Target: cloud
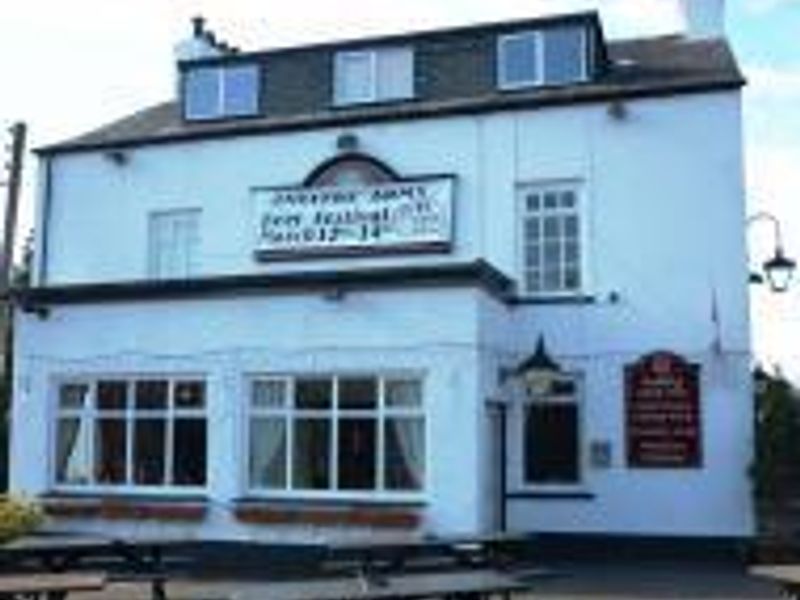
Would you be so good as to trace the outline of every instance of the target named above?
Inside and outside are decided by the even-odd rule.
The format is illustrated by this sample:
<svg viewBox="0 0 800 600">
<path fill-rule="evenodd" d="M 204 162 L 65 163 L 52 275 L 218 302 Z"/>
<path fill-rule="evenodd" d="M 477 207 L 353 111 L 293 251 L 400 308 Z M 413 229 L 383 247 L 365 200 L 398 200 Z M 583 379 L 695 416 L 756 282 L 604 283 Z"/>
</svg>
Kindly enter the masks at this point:
<svg viewBox="0 0 800 600">
<path fill-rule="evenodd" d="M 755 101 L 793 101 L 800 100 L 800 65 L 787 67 L 781 67 L 753 66 L 745 69 L 749 84 L 748 92 Z"/>
</svg>

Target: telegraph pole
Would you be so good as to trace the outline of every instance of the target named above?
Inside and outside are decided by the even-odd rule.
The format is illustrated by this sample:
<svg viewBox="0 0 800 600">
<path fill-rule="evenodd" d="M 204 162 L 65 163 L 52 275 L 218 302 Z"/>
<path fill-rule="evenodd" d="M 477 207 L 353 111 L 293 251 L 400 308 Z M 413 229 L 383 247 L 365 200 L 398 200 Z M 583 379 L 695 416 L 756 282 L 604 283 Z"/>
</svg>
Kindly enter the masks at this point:
<svg viewBox="0 0 800 600">
<path fill-rule="evenodd" d="M 10 290 L 16 227 L 26 135 L 26 125 L 22 122 L 17 122 L 8 130 L 11 135 L 10 158 L 7 164 L 8 178 L 5 184 L 7 188 L 4 227 L 4 235 L 1 260 L 0 287 L 5 295 Z"/>
<path fill-rule="evenodd" d="M 0 190 L 4 185 L 6 189 L 6 199 L 2 251 L 0 258 L 0 294 L 1 299 L 0 330 L 2 334 L 2 390 L 0 394 L 0 490 L 7 491 L 9 482 L 10 430 L 10 415 L 13 375 L 13 322 L 14 314 L 11 293 L 14 245 L 26 136 L 26 124 L 18 121 L 9 130 L 11 142 L 7 148 L 10 152 L 9 161 L 5 164 L 7 179 L 0 181 Z"/>
</svg>

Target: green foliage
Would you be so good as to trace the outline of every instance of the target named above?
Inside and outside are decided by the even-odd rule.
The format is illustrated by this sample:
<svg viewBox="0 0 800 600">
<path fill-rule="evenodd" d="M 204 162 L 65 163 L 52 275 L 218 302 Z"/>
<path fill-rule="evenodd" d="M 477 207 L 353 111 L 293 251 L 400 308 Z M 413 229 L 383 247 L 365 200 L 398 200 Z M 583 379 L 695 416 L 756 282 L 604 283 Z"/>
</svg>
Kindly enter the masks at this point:
<svg viewBox="0 0 800 600">
<path fill-rule="evenodd" d="M 755 462 L 753 471 L 756 497 L 760 499 L 780 503 L 788 500 L 800 491 L 800 411 L 798 407 L 798 399 L 790 383 L 779 375 L 772 376 L 761 371 L 757 374 L 756 407 L 756 437 Z"/>
<path fill-rule="evenodd" d="M 0 499 L 0 543 L 5 542 L 30 532 L 38 527 L 42 522 L 44 517 L 40 508 L 32 502 L 21 498 L 5 497 Z"/>
</svg>

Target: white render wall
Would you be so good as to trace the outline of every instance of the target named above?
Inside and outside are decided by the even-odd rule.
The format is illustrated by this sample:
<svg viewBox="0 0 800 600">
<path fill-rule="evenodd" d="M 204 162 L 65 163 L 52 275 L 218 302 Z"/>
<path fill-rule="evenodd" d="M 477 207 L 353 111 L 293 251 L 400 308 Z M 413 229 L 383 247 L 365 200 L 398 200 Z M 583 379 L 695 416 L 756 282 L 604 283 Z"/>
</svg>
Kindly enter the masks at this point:
<svg viewBox="0 0 800 600">
<path fill-rule="evenodd" d="M 477 529 L 482 498 L 474 474 L 478 468 L 478 399 L 473 375 L 478 370 L 478 350 L 474 344 L 479 292 L 461 291 L 358 292 L 334 302 L 317 295 L 199 301 L 137 304 L 134 311 L 126 304 L 55 308 L 47 321 L 30 315 L 18 315 L 17 368 L 14 413 L 12 488 L 33 495 L 50 491 L 51 467 L 41 458 L 53 456 L 52 413 L 55 382 L 69 376 L 83 377 L 151 373 L 204 375 L 208 382 L 209 479 L 207 488 L 212 516 L 201 531 L 215 536 L 246 535 L 247 527 L 238 527 L 229 515 L 232 501 L 247 495 L 246 477 L 247 377 L 258 374 L 351 373 L 413 372 L 423 375 L 427 426 L 427 483 L 423 529 L 466 533 Z M 284 535 L 311 536 L 313 531 L 283 531 Z M 254 535 L 271 535 L 268 529 L 256 527 Z M 443 321 L 439 316 L 445 312 L 453 318 Z M 398 342 L 397 331 L 405 332 Z"/>
<path fill-rule="evenodd" d="M 158 146 L 130 150 L 128 164 L 119 167 L 96 152 L 54 158 L 46 285 L 118 281 L 145 278 L 147 215 L 150 210 L 202 207 L 200 264 L 204 275 L 310 269 L 343 269 L 372 265 L 460 262 L 483 258 L 512 277 L 517 270 L 516 184 L 567 179 L 584 183 L 587 290 L 594 303 L 506 306 L 481 294 L 437 291 L 355 293 L 340 304 L 300 295 L 229 300 L 118 304 L 55 309 L 49 321 L 21 315 L 16 381 L 13 484 L 17 490 L 46 491 L 49 477 L 36 456 L 46 455 L 48 417 L 44 403 L 51 375 L 65 372 L 205 370 L 209 375 L 222 429 L 212 440 L 211 459 L 235 441 L 236 406 L 219 405 L 236 399 L 242 371 L 281 368 L 292 370 L 426 364 L 431 366 L 432 399 L 430 461 L 431 502 L 425 526 L 441 531 L 490 530 L 496 518 L 487 400 L 513 402 L 512 395 L 498 383 L 497 371 L 527 356 L 542 333 L 553 355 L 566 367 L 584 372 L 585 448 L 592 439 L 612 441 L 612 466 L 593 470 L 585 457 L 589 500 L 515 499 L 509 502 L 509 526 L 518 530 L 686 535 L 748 535 L 753 531 L 747 472 L 753 443 L 739 94 L 731 92 L 631 101 L 625 121 L 609 117 L 605 104 L 354 127 L 363 151 L 383 160 L 404 176 L 449 173 L 457 174 L 455 249 L 450 255 L 332 259 L 263 265 L 255 263 L 251 187 L 299 184 L 314 167 L 333 156 L 339 129 Z M 701 364 L 705 463 L 702 470 L 631 471 L 624 464 L 623 368 L 648 352 L 671 349 Z M 242 490 L 230 477 L 231 464 L 212 462 L 212 497 L 224 503 Z M 511 419 L 508 482 L 518 491 L 519 446 L 514 444 L 518 420 Z"/>
</svg>

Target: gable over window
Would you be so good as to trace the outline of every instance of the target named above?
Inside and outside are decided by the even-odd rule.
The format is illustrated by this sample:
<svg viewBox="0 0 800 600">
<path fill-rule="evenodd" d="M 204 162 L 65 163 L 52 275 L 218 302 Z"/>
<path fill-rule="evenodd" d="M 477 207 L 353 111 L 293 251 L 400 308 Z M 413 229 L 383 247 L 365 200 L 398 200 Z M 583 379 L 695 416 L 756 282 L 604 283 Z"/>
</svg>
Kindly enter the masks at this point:
<svg viewBox="0 0 800 600">
<path fill-rule="evenodd" d="M 259 108 L 259 98 L 260 92 L 259 69 L 258 65 L 235 65 L 222 67 L 197 67 L 187 70 L 184 75 L 183 105 L 184 115 L 187 120 L 206 120 L 257 115 Z"/>
<path fill-rule="evenodd" d="M 513 89 L 532 86 L 561 85 L 587 80 L 589 69 L 588 35 L 584 26 L 562 26 L 523 32 L 500 36 L 498 40 L 498 86 L 502 89 Z"/>
<path fill-rule="evenodd" d="M 334 61 L 334 104 L 343 105 L 386 101 L 412 98 L 414 94 L 414 55 L 412 47 L 391 47 L 385 48 L 337 52 Z"/>
</svg>

